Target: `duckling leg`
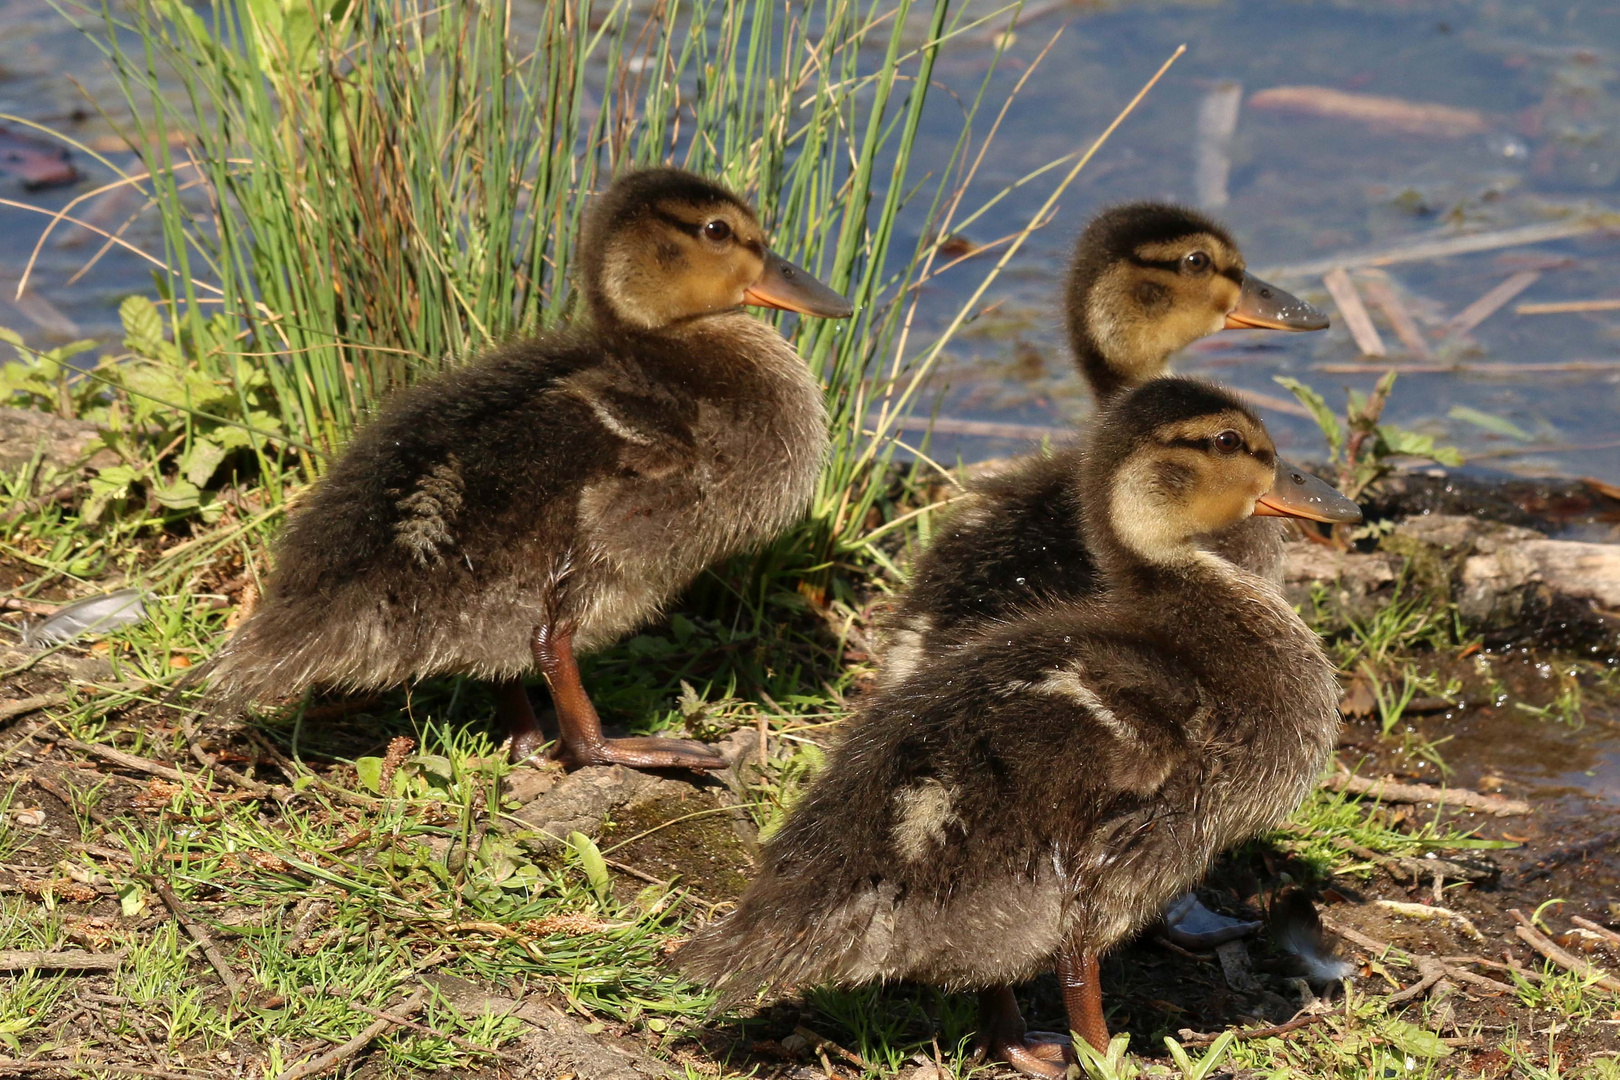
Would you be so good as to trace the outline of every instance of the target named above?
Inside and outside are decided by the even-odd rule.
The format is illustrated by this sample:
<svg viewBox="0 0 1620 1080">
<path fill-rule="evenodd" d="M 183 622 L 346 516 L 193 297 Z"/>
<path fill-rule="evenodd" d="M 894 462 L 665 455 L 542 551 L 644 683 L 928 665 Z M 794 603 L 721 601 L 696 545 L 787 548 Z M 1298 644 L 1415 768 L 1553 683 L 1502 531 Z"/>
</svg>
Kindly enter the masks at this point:
<svg viewBox="0 0 1620 1080">
<path fill-rule="evenodd" d="M 1110 1042 L 1102 1005 L 1099 962 L 1096 954 L 1072 942 L 1058 955 L 1057 970 L 1071 1029 L 1099 1051 L 1106 1051 Z"/>
<path fill-rule="evenodd" d="M 556 756 L 568 767 L 617 764 L 638 768 L 664 768 L 725 769 L 725 760 L 711 748 L 695 741 L 652 737 L 605 739 L 598 715 L 581 681 L 571 644 L 572 628 L 545 624 L 535 629 L 531 643 L 535 661 L 550 688 L 561 731 Z"/>
<path fill-rule="evenodd" d="M 980 1042 L 988 1057 L 1004 1062 L 1023 1074 L 1045 1080 L 1058 1080 L 1066 1075 L 1067 1063 L 1063 1044 L 1026 1035 L 1026 1028 L 1011 988 L 1004 986 L 980 992 Z"/>
<path fill-rule="evenodd" d="M 511 740 L 510 757 L 514 763 L 523 761 L 536 753 L 547 740 L 537 720 L 525 687 L 519 678 L 496 683 L 496 715 L 504 724 Z"/>
</svg>

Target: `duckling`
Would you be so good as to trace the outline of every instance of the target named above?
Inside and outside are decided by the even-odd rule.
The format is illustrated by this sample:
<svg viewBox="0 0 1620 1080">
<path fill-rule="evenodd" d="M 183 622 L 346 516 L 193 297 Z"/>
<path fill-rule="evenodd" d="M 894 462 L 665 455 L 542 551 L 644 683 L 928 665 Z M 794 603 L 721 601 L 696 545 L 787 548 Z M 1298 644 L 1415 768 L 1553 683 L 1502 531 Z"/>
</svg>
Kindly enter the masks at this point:
<svg viewBox="0 0 1620 1080">
<path fill-rule="evenodd" d="M 1109 209 L 1093 219 L 1079 237 L 1067 278 L 1064 308 L 1073 359 L 1100 405 L 1124 390 L 1165 374 L 1172 353 L 1221 328 L 1261 328 L 1299 332 L 1326 328 L 1328 317 L 1304 301 L 1247 273 L 1242 252 L 1226 230 L 1199 213 L 1162 203 L 1136 203 Z M 1081 541 L 1076 495 L 1072 488 L 1078 449 L 1065 444 L 1048 455 L 1032 455 L 976 483 L 913 566 L 910 583 L 888 617 L 888 646 L 880 679 L 903 679 L 934 639 L 949 640 L 1041 598 L 1078 596 L 1092 587 L 1095 566 Z M 1208 540 L 1215 548 L 1248 569 L 1264 574 L 1279 574 L 1284 530 L 1282 522 L 1250 520 Z M 1343 520 L 1360 512 L 1325 484 L 1293 465 L 1280 463 L 1278 480 L 1320 500 L 1318 520 Z"/>
<path fill-rule="evenodd" d="M 775 330 L 741 310 L 753 304 L 837 319 L 853 313 L 848 301 L 768 248 L 765 233 L 749 206 L 718 183 L 666 167 L 628 173 L 593 202 L 582 237 L 580 286 L 591 322 L 516 342 L 396 395 L 353 441 L 286 524 L 262 603 L 223 646 L 207 671 L 220 708 L 320 685 L 352 691 L 380 688 L 427 676 L 460 672 L 499 682 L 498 703 L 518 759 L 532 754 L 544 741 L 520 678 L 536 667 L 550 688 L 561 732 L 557 754 L 566 765 L 719 768 L 722 757 L 698 742 L 657 738 L 606 739 L 576 665 L 575 655 L 603 647 L 653 617 L 707 565 L 779 534 L 806 510 L 829 441 L 822 391 L 803 361 Z"/>
<path fill-rule="evenodd" d="M 1301 509 L 1289 487 L 1277 489 L 1274 445 L 1261 422 L 1233 396 L 1199 381 L 1163 377 L 1104 405 L 1073 468 L 1085 542 L 1101 583 L 1085 595 L 1048 602 L 924 658 L 903 682 L 876 691 L 825 768 L 762 852 L 762 868 L 733 913 L 696 934 L 673 962 L 736 1001 L 805 986 L 905 979 L 981 993 L 986 1039 L 997 1055 L 1032 1076 L 1063 1076 L 1060 1048 L 1026 1040 L 1010 987 L 1056 964 L 1072 1029 L 1100 1049 L 1108 1043 L 1097 972 L 1099 956 L 1143 926 L 1203 874 L 1216 853 L 1281 821 L 1301 803 L 1327 758 L 1338 727 L 1337 683 L 1319 641 L 1271 582 L 1208 550 L 1202 541 L 1254 513 L 1295 514 Z"/>
</svg>

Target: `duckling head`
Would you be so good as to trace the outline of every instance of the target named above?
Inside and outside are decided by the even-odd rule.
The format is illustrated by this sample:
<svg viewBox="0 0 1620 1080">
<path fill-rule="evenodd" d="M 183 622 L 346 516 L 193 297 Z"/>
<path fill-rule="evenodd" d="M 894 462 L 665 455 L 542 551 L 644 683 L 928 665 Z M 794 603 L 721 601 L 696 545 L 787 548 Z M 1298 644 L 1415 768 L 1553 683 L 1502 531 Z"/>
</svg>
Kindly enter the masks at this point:
<svg viewBox="0 0 1620 1080">
<path fill-rule="evenodd" d="M 1294 296 L 1247 273 L 1241 250 L 1224 228 L 1195 211 L 1162 203 L 1136 203 L 1112 208 L 1093 219 L 1079 238 L 1068 276 L 1066 314 L 1071 345 L 1078 365 L 1100 399 L 1163 374 L 1171 354 L 1200 338 L 1224 328 L 1244 327 L 1299 331 L 1324 329 L 1328 324 L 1327 315 Z"/>
<path fill-rule="evenodd" d="M 764 232 L 751 208 L 731 192 L 704 177 L 677 169 L 663 168 L 633 171 L 619 178 L 591 207 L 582 238 L 582 285 L 596 326 L 653 330 L 749 304 L 779 308 L 822 317 L 844 318 L 853 313 L 849 301 L 769 249 Z"/>
<path fill-rule="evenodd" d="M 1287 516 L 1323 521 L 1360 520 L 1360 508 L 1317 479 L 1279 462 L 1274 444 L 1262 422 L 1234 396 L 1207 383 L 1184 378 L 1159 378 L 1122 395 L 1105 407 L 1092 429 L 1081 480 L 1088 509 L 1086 528 L 1095 550 L 1120 549 L 1147 563 L 1171 565 L 1209 557 L 1196 546 L 1199 539 L 1254 515 Z"/>
</svg>

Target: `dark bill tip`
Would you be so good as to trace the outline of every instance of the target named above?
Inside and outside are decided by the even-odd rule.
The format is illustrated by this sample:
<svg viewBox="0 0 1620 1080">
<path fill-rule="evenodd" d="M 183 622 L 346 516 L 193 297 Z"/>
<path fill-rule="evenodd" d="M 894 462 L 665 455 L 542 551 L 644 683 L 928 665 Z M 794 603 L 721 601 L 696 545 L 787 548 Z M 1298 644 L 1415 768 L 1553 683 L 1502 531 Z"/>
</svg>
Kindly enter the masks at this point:
<svg viewBox="0 0 1620 1080">
<path fill-rule="evenodd" d="M 802 269 L 772 252 L 766 251 L 765 266 L 759 278 L 744 293 L 744 303 L 788 310 L 803 314 L 829 318 L 848 318 L 854 311 L 851 302 Z"/>
<path fill-rule="evenodd" d="M 1278 459 L 1272 489 L 1256 501 L 1255 514 L 1259 516 L 1289 516 L 1330 523 L 1359 523 L 1363 516 L 1359 506 L 1325 482 L 1282 459 Z"/>
<path fill-rule="evenodd" d="M 1322 330 L 1329 326 L 1330 320 L 1326 313 L 1286 291 L 1246 273 L 1237 306 L 1227 315 L 1226 328 L 1258 328 L 1297 332 Z"/>
</svg>

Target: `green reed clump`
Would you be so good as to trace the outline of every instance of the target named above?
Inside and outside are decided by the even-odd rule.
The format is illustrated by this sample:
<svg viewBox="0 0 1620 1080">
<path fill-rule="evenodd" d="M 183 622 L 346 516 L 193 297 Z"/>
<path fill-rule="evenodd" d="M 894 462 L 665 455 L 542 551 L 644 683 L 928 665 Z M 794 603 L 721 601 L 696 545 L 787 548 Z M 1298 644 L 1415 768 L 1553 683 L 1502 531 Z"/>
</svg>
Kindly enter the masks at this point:
<svg viewBox="0 0 1620 1080">
<path fill-rule="evenodd" d="M 853 296 L 859 315 L 847 323 L 783 321 L 827 387 L 837 448 L 808 533 L 819 559 L 860 541 L 872 494 L 863 478 L 892 455 L 892 430 L 944 342 L 906 354 L 902 326 L 917 283 L 931 272 L 932 240 L 901 244 L 899 222 L 921 237 L 942 236 L 960 205 L 968 137 L 985 89 L 965 105 L 962 134 L 944 168 L 926 179 L 913 176 L 913 154 L 937 54 L 952 38 L 979 24 L 950 16 L 947 0 L 862 4 L 833 0 L 786 8 L 763 0 L 673 0 L 650 8 L 548 0 L 525 26 L 503 2 L 428 5 L 421 0 L 214 0 L 200 12 L 181 0 L 139 0 L 126 18 L 107 8 L 94 34 L 117 72 L 132 114 L 130 140 L 145 151 L 147 172 L 126 178 L 146 195 L 164 223 L 163 281 L 175 342 L 211 344 L 192 352 L 200 369 L 238 388 L 268 384 L 286 441 L 256 441 L 255 450 L 289 454 L 312 477 L 388 390 L 464 358 L 495 338 L 548 325 L 571 312 L 570 259 L 586 200 L 619 168 L 667 161 L 717 175 L 759 205 L 780 249 Z M 219 311 L 235 322 L 234 349 L 203 327 Z M 869 420 L 874 399 L 891 404 Z"/>
</svg>

